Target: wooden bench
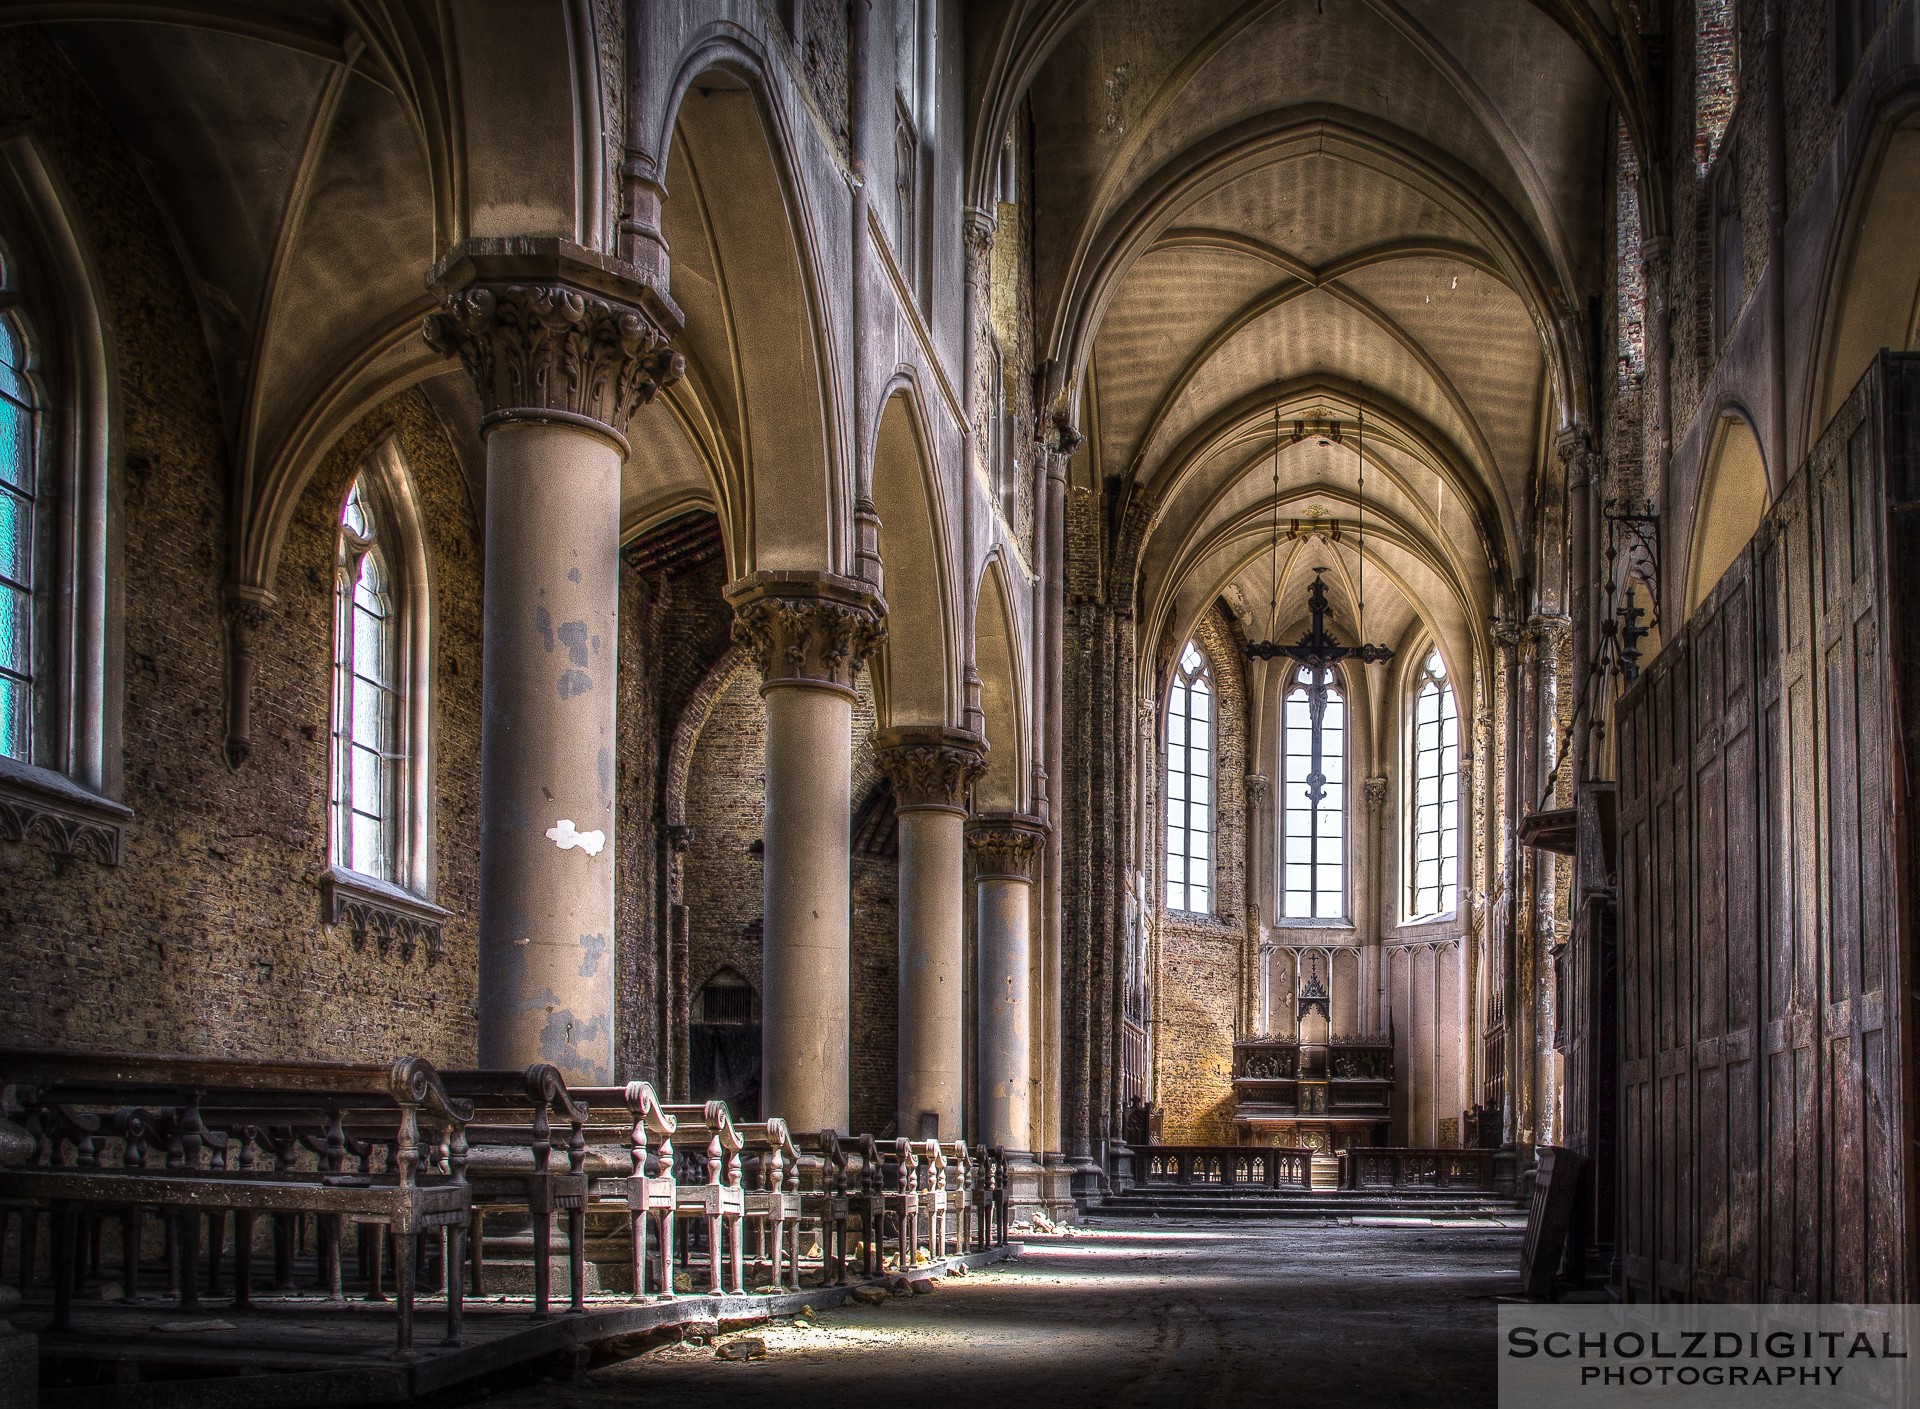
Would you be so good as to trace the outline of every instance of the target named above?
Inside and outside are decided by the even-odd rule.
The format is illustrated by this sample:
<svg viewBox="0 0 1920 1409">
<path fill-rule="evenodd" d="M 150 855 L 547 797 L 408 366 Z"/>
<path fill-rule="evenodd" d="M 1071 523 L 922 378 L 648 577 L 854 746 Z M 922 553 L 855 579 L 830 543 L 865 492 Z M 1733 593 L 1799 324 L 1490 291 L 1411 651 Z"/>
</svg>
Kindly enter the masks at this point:
<svg viewBox="0 0 1920 1409">
<path fill-rule="evenodd" d="M 915 1181 L 919 1202 L 919 1235 L 925 1242 L 931 1258 L 944 1258 L 947 1254 L 950 1187 L 947 1150 L 936 1138 L 911 1142 L 914 1156 Z"/>
<path fill-rule="evenodd" d="M 831 1278 L 833 1286 L 846 1284 L 850 1225 L 856 1215 L 851 1190 L 854 1164 L 851 1145 L 843 1144 L 837 1131 L 829 1129 L 795 1138 L 801 1153 L 799 1193 L 802 1221 L 818 1226 L 823 1275 Z"/>
<path fill-rule="evenodd" d="M 551 1310 L 552 1219 L 563 1213 L 567 1223 L 570 1310 L 585 1310 L 585 1211 L 589 1189 L 584 1167 L 589 1107 L 570 1093 L 562 1073 L 553 1064 L 535 1063 L 522 1072 L 456 1071 L 441 1073 L 448 1093 L 469 1103 L 467 1180 L 473 1202 L 471 1244 L 473 1291 L 481 1295 L 485 1285 L 485 1220 L 490 1213 L 524 1214 L 531 1223 L 535 1312 L 543 1317 Z M 564 1167 L 553 1163 L 555 1116 L 564 1122 Z"/>
<path fill-rule="evenodd" d="M 802 1205 L 799 1183 L 801 1155 L 784 1122 L 777 1118 L 736 1126 L 743 1143 L 744 1220 L 753 1236 L 756 1268 L 768 1265 L 770 1291 L 800 1290 L 799 1233 Z M 783 1258 L 789 1279 L 782 1281 Z M 771 1233 L 771 1257 L 767 1248 Z"/>
<path fill-rule="evenodd" d="M 742 1237 L 746 1205 L 741 1157 L 743 1142 L 723 1101 L 713 1100 L 701 1105 L 666 1105 L 662 1110 L 677 1123 L 674 1143 L 675 1215 L 680 1220 L 705 1222 L 710 1270 L 710 1292 L 745 1294 Z M 722 1276 L 723 1241 L 730 1247 L 731 1285 Z"/>
<path fill-rule="evenodd" d="M 51 1215 L 55 1329 L 70 1330 L 80 1255 L 77 1236 L 83 1217 L 157 1210 L 170 1219 L 179 1253 L 180 1304 L 189 1310 L 198 1303 L 198 1236 L 203 1215 L 235 1216 L 235 1300 L 250 1301 L 254 1222 L 259 1215 L 317 1215 L 328 1227 L 369 1226 L 393 1239 L 397 1349 L 404 1354 L 412 1345 L 416 1265 L 421 1233 L 447 1230 L 450 1266 L 460 1266 L 470 1217 L 466 1133 L 472 1106 L 448 1092 L 430 1062 L 407 1056 L 390 1065 L 295 1063 L 0 1049 L 0 1083 L 12 1087 L 20 1122 L 38 1145 L 28 1165 L 0 1170 L 0 1197 Z M 447 1342 L 458 1343 L 463 1310 L 460 1277 L 447 1277 Z M 355 1142 L 364 1147 L 359 1171 L 345 1168 Z M 316 1141 L 320 1148 L 309 1168 L 296 1152 Z M 138 1234 L 124 1252 L 137 1272 Z"/>
<path fill-rule="evenodd" d="M 678 1122 L 667 1111 L 648 1082 L 634 1081 L 624 1087 L 577 1088 L 575 1094 L 588 1101 L 591 1111 L 587 1129 L 589 1197 L 596 1206 L 622 1205 L 630 1233 L 633 1284 L 636 1296 L 648 1296 L 648 1261 L 656 1261 L 658 1295 L 673 1298 L 674 1225 L 677 1208 L 674 1141 Z M 649 1259 L 650 1243 L 657 1241 L 657 1258 Z"/>
</svg>

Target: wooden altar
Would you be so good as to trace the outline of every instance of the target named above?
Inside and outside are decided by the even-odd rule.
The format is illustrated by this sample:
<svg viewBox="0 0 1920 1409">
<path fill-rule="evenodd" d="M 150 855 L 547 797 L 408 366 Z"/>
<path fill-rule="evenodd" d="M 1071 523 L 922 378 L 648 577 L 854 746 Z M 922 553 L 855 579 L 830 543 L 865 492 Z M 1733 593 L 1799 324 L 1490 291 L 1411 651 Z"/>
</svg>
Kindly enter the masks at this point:
<svg viewBox="0 0 1920 1409">
<path fill-rule="evenodd" d="M 1266 1037 L 1235 1042 L 1233 1060 L 1236 1131 L 1244 1144 L 1302 1148 L 1325 1154 L 1355 1146 L 1382 1146 L 1388 1143 L 1394 1074 L 1392 1041 L 1386 1037 L 1366 1036 L 1315 1041 Z"/>
</svg>

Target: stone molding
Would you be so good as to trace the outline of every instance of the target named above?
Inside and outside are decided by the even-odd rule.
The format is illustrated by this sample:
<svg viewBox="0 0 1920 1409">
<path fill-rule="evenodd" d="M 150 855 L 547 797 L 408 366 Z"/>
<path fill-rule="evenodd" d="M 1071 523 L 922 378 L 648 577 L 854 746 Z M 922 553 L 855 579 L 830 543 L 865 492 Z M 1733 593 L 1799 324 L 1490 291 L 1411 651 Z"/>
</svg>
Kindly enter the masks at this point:
<svg viewBox="0 0 1920 1409">
<path fill-rule="evenodd" d="M 985 739 L 966 731 L 945 726 L 902 726 L 876 731 L 872 738 L 877 761 L 894 786 L 896 811 L 941 810 L 962 814 L 967 812 L 969 789 L 985 771 L 987 750 Z"/>
<path fill-rule="evenodd" d="M 678 312 L 632 271 L 560 241 L 475 241 L 455 252 L 429 282 L 443 300 L 442 310 L 423 319 L 422 337 L 435 352 L 458 357 L 479 392 L 483 407 L 482 428 L 510 419 L 570 420 L 609 433 L 623 444 L 631 415 L 684 375 L 684 357 L 670 346 L 669 337 L 678 327 Z"/>
<path fill-rule="evenodd" d="M 885 639 L 887 606 L 883 598 L 861 581 L 823 572 L 765 570 L 727 586 L 724 594 L 735 613 L 733 637 L 762 670 L 763 690 L 780 686 L 803 685 L 837 689 L 852 695 L 857 670 Z"/>
<path fill-rule="evenodd" d="M 1048 840 L 1049 828 L 1040 818 L 1025 814 L 1000 813 L 979 815 L 968 822 L 965 839 L 974 859 L 976 879 L 997 878 L 1031 882 L 1034 878 L 1034 867 Z"/>
<path fill-rule="evenodd" d="M 326 923 L 349 928 L 357 945 L 374 944 L 383 956 L 398 948 L 402 958 L 411 959 L 415 947 L 424 947 L 431 959 L 440 958 L 444 945 L 444 924 L 449 912 L 400 888 L 340 867 L 331 867 L 321 882 Z"/>
<path fill-rule="evenodd" d="M 133 816 L 131 809 L 93 793 L 60 774 L 7 759 L 0 759 L 0 842 L 23 843 L 31 839 L 45 844 L 57 858 L 91 860 L 104 865 L 118 866 L 122 858 L 122 835 L 125 822 Z"/>
</svg>

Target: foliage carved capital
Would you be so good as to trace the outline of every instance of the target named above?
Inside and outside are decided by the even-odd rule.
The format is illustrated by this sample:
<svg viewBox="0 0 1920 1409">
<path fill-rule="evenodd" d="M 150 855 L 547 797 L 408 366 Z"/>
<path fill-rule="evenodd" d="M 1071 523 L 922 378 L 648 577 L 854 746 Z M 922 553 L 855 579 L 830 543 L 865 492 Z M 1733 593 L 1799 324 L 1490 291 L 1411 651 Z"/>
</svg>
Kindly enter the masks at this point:
<svg viewBox="0 0 1920 1409">
<path fill-rule="evenodd" d="M 858 669 L 886 638 L 886 602 L 865 583 L 825 572 L 763 571 L 730 585 L 724 594 L 734 610 L 733 635 L 760 668 L 765 686 L 807 684 L 836 688 L 851 694 Z"/>
<path fill-rule="evenodd" d="M 942 810 L 965 813 L 970 786 L 985 772 L 987 747 L 985 740 L 969 732 L 942 726 L 904 726 L 877 731 L 872 738 L 878 762 L 893 784 L 897 811 Z"/>
<path fill-rule="evenodd" d="M 1048 827 L 1042 819 L 1024 814 L 1001 813 L 981 815 L 971 820 L 966 828 L 966 840 L 974 860 L 976 878 L 999 878 L 1032 881 L 1035 864 L 1048 839 Z"/>
<path fill-rule="evenodd" d="M 606 429 L 623 442 L 631 415 L 684 375 L 684 357 L 669 344 L 678 313 L 645 283 L 597 256 L 554 242 L 477 242 L 457 253 L 432 280 L 443 307 L 423 320 L 422 337 L 437 353 L 458 358 L 480 393 L 485 424 L 517 417 L 575 420 Z"/>
</svg>

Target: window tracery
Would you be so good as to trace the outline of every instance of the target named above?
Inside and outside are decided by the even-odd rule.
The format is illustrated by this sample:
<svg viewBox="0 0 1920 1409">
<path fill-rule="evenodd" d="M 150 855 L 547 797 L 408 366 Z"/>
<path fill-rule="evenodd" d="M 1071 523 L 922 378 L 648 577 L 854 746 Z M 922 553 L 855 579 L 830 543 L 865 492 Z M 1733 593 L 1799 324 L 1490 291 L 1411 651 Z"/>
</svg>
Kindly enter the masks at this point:
<svg viewBox="0 0 1920 1409">
<path fill-rule="evenodd" d="M 1167 908 L 1198 913 L 1212 911 L 1213 787 L 1215 696 L 1210 667 L 1195 643 L 1188 642 L 1177 665 L 1169 700 L 1167 735 Z"/>
<path fill-rule="evenodd" d="M 1441 655 L 1436 648 L 1429 653 L 1414 684 L 1412 768 L 1413 786 L 1410 813 L 1411 856 L 1409 905 L 1411 918 L 1424 918 L 1453 912 L 1458 884 L 1459 826 L 1459 738 L 1457 702 Z"/>
<path fill-rule="evenodd" d="M 1280 846 L 1281 854 L 1280 919 L 1292 922 L 1344 922 L 1347 916 L 1346 841 L 1347 700 L 1338 672 L 1330 668 L 1297 667 L 1284 693 L 1281 714 Z"/>
</svg>

